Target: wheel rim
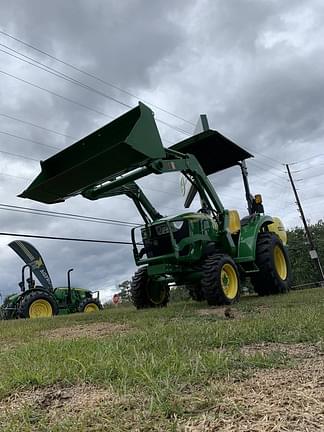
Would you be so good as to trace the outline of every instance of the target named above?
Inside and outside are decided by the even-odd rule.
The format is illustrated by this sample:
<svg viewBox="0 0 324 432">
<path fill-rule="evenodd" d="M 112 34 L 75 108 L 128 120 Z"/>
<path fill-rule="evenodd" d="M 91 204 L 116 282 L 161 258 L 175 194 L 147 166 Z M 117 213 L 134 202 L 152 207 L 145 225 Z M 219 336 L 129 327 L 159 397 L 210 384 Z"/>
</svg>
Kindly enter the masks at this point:
<svg viewBox="0 0 324 432">
<path fill-rule="evenodd" d="M 84 313 L 91 313 L 99 311 L 99 308 L 97 304 L 93 303 L 90 303 L 86 305 L 84 309 Z"/>
<path fill-rule="evenodd" d="M 281 248 L 277 245 L 274 249 L 274 262 L 277 273 L 282 280 L 285 280 L 287 277 L 287 265 L 285 257 L 283 252 Z"/>
<path fill-rule="evenodd" d="M 235 270 L 231 264 L 224 264 L 221 271 L 221 284 L 223 291 L 227 298 L 231 300 L 235 298 L 238 292 L 238 278 Z"/>
<path fill-rule="evenodd" d="M 51 305 L 47 300 L 43 299 L 39 299 L 32 302 L 32 303 L 29 308 L 29 317 L 32 318 L 51 317 L 53 314 L 53 310 Z"/>
<path fill-rule="evenodd" d="M 155 305 L 160 305 L 164 301 L 166 294 L 166 287 L 164 284 L 157 282 L 150 281 L 147 283 L 146 290 L 149 301 Z"/>
</svg>

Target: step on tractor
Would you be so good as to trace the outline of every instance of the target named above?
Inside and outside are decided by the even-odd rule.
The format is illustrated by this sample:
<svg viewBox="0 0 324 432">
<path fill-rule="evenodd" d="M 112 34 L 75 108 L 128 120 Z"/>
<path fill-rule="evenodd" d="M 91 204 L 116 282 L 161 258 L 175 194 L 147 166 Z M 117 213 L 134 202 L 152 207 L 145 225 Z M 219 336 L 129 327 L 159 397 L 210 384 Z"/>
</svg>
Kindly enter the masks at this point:
<svg viewBox="0 0 324 432">
<path fill-rule="evenodd" d="M 131 294 L 133 303 L 138 309 L 164 306 L 169 302 L 170 284 L 186 286 L 194 300 L 206 300 L 209 305 L 231 304 L 239 299 L 241 281 L 249 278 L 256 292 L 260 295 L 287 293 L 291 284 L 291 268 L 286 245 L 286 234 L 280 219 L 265 215 L 261 195 L 251 195 L 245 161 L 253 155 L 218 132 L 209 128 L 205 117 L 205 130 L 167 148 L 163 146 L 152 110 L 140 102 L 135 108 L 41 163 L 41 172 L 20 196 L 44 203 L 58 203 L 78 194 L 89 200 L 125 195 L 133 201 L 144 222 L 142 226 L 134 227 L 131 232 L 134 258 L 139 268 L 132 279 Z M 154 207 L 135 181 L 150 175 L 159 175 L 174 172 L 180 172 L 190 184 L 184 207 L 189 209 L 197 193 L 200 199 L 200 209 L 195 212 L 185 212 L 172 216 L 163 216 Z M 234 166 L 239 166 L 243 179 L 248 215 L 240 219 L 238 211 L 225 209 L 208 176 Z"/>
<path fill-rule="evenodd" d="M 67 287 L 61 287 L 53 288 L 51 281 L 44 263 L 39 253 L 33 246 L 26 242 L 22 241 L 16 241 L 9 244 L 25 261 L 30 261 L 22 267 L 22 275 L 20 283 L 19 281 L 20 292 L 8 295 L 4 301 L 0 308 L 0 319 L 33 318 L 49 317 L 60 314 L 68 314 L 78 312 L 90 313 L 99 311 L 102 307 L 99 298 L 99 292 L 92 292 L 86 289 L 71 287 L 71 280 L 70 275 L 73 270 L 72 268 L 67 271 Z M 43 285 L 36 285 L 36 281 L 33 276 L 34 273 L 41 281 Z"/>
</svg>

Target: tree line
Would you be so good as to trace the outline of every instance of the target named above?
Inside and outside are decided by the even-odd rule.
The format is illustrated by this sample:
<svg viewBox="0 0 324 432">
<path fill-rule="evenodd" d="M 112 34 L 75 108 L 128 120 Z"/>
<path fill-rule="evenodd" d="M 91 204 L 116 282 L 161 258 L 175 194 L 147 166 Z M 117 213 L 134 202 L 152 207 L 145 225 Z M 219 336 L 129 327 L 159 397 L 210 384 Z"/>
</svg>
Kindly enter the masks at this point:
<svg viewBox="0 0 324 432">
<path fill-rule="evenodd" d="M 304 229 L 300 227 L 296 227 L 293 229 L 288 231 L 288 249 L 292 267 L 293 277 L 293 286 L 310 283 L 319 282 L 320 277 L 312 259 L 311 258 L 309 253 L 310 247 L 307 241 Z M 324 265 L 324 220 L 320 220 L 316 223 L 308 226 L 322 265 Z"/>
</svg>

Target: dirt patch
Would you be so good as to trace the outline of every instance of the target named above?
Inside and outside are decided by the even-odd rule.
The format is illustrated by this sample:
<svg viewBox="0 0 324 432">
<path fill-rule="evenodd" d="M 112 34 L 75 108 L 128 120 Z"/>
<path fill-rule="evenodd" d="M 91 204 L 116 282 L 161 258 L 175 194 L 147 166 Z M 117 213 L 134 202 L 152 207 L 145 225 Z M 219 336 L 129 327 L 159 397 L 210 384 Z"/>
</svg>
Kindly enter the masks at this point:
<svg viewBox="0 0 324 432">
<path fill-rule="evenodd" d="M 14 394 L 0 402 L 0 410 L 9 413 L 13 413 L 21 409 L 29 408 L 45 410 L 54 418 L 60 411 L 67 413 L 73 411 L 74 413 L 93 408 L 98 404 L 109 399 L 112 400 L 116 397 L 113 392 L 105 389 L 101 389 L 95 386 L 82 384 L 70 387 L 60 387 L 59 385 L 43 388 L 38 388 Z"/>
<path fill-rule="evenodd" d="M 309 358 L 300 362 L 295 368 L 287 369 L 277 369 L 257 371 L 252 378 L 239 382 L 228 380 L 223 387 L 223 394 L 216 406 L 206 409 L 196 417 L 189 420 L 182 425 L 185 432 L 212 432 L 216 431 L 229 432 L 243 431 L 256 432 L 284 431 L 299 432 L 310 432 L 323 431 L 324 419 L 324 357 L 318 350 L 316 355 L 315 350 Z M 293 350 L 298 356 L 304 353 L 305 346 L 294 346 Z"/>
<path fill-rule="evenodd" d="M 244 345 L 240 350 L 241 354 L 250 355 L 260 354 L 265 356 L 273 353 L 277 352 L 288 355 L 292 357 L 304 360 L 310 358 L 324 357 L 324 353 L 320 349 L 320 344 L 316 345 L 301 343 L 290 344 L 286 343 L 261 343 L 259 344 Z"/>
<path fill-rule="evenodd" d="M 52 330 L 48 330 L 40 333 L 41 336 L 47 339 L 53 340 L 54 339 L 66 339 L 68 340 L 82 338 L 94 338 L 96 339 L 104 337 L 118 334 L 126 332 L 130 330 L 130 326 L 122 324 L 117 324 L 106 322 L 95 322 L 97 323 L 76 325 L 69 327 L 63 327 Z"/>
<path fill-rule="evenodd" d="M 237 309 L 238 308 L 225 306 L 226 307 L 212 307 L 208 308 L 200 309 L 197 310 L 197 314 L 200 316 L 213 316 L 213 315 L 223 319 L 238 319 L 242 318 L 242 313 Z"/>
</svg>

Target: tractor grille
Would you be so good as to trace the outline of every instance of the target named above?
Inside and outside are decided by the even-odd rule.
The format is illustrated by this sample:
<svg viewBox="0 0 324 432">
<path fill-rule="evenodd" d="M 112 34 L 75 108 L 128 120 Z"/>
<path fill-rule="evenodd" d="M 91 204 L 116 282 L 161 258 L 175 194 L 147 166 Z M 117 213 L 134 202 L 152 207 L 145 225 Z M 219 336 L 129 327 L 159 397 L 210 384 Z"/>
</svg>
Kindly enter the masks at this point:
<svg viewBox="0 0 324 432">
<path fill-rule="evenodd" d="M 172 233 L 169 232 L 169 228 L 167 224 L 163 223 L 143 229 L 141 230 L 142 234 L 143 242 L 147 257 L 150 258 L 169 254 L 173 252 L 171 236 L 172 235 L 177 243 L 185 237 L 188 236 L 189 230 L 189 226 L 188 221 L 184 221 L 182 226 L 179 230 L 174 229 Z"/>
</svg>

